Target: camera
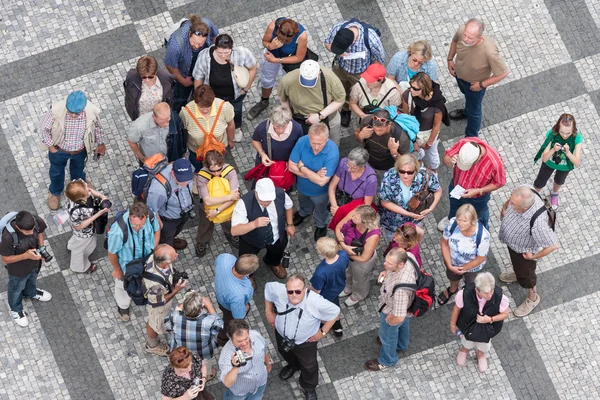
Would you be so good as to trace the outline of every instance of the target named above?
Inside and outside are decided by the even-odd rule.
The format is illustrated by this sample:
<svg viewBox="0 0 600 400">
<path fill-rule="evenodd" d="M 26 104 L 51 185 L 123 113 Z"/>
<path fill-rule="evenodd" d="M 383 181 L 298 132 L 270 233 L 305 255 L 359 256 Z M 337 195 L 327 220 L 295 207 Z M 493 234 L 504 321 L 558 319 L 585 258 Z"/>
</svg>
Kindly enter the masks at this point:
<svg viewBox="0 0 600 400">
<path fill-rule="evenodd" d="M 90 206 L 94 208 L 94 214 L 104 209 L 111 208 L 112 204 L 111 200 L 92 197 Z M 104 234 L 106 227 L 108 224 L 108 214 L 104 214 L 96 219 L 93 223 L 93 229 L 94 233 L 99 234 Z"/>
<path fill-rule="evenodd" d="M 292 350 L 295 346 L 296 345 L 295 340 L 296 339 L 290 339 L 284 336 L 282 339 L 281 346 L 282 344 L 282 349 L 284 352 L 288 352 Z"/>
<path fill-rule="evenodd" d="M 49 253 L 46 248 L 47 247 L 43 245 L 37 247 L 36 252 L 39 255 L 44 258 L 44 261 L 47 262 L 51 261 L 53 258 L 53 256 L 49 254 Z"/>
<path fill-rule="evenodd" d="M 552 156 L 552 161 L 556 164 L 560 164 L 562 160 L 561 153 L 565 152 L 564 151 L 562 145 L 560 150 L 555 152 Z"/>
<path fill-rule="evenodd" d="M 184 209 L 181 210 L 180 215 L 183 218 L 188 217 L 191 219 L 197 218 L 196 217 L 197 215 L 194 210 L 194 206 L 193 204 L 188 207 Z"/>
<path fill-rule="evenodd" d="M 242 367 L 246 365 L 249 359 L 250 360 L 252 357 L 252 355 L 244 355 L 243 351 L 237 348 L 235 353 L 237 357 L 239 366 Z"/>
<path fill-rule="evenodd" d="M 290 251 L 286 248 L 284 251 L 281 263 L 283 267 L 287 269 L 289 267 L 290 259 Z"/>
<path fill-rule="evenodd" d="M 173 268 L 173 283 L 175 284 L 179 282 L 181 280 L 188 280 L 189 278 L 188 274 L 184 271 L 180 271 Z"/>
</svg>

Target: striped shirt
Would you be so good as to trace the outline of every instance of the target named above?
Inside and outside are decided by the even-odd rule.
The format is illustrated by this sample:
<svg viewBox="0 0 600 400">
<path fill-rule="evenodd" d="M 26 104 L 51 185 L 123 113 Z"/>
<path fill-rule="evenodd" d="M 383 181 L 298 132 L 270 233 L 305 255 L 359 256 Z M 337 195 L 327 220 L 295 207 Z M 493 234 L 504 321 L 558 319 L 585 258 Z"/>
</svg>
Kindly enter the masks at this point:
<svg viewBox="0 0 600 400">
<path fill-rule="evenodd" d="M 84 137 L 86 126 L 86 113 L 85 110 L 72 117 L 68 112 L 65 117 L 64 130 L 65 130 L 63 142 L 57 145 L 63 150 L 68 151 L 78 151 L 85 148 Z M 42 133 L 42 142 L 48 147 L 52 146 L 52 127 L 55 121 L 51 109 L 44 116 L 41 121 L 40 126 Z M 105 133 L 103 128 L 99 119 L 96 120 L 94 133 L 96 137 L 97 145 L 104 144 L 104 137 Z"/>
<path fill-rule="evenodd" d="M 414 300 L 415 292 L 411 290 L 398 289 L 392 296 L 394 286 L 401 283 L 405 283 L 412 284 L 416 283 L 416 272 L 414 267 L 408 259 L 401 271 L 393 272 L 388 272 L 380 289 L 379 304 L 379 309 L 384 306 L 381 312 L 385 314 L 390 314 L 396 317 L 406 317 L 407 310 Z M 407 253 L 407 256 L 411 258 L 413 262 L 418 263 L 412 254 Z"/>
<path fill-rule="evenodd" d="M 359 74 L 365 71 L 369 65 L 375 62 L 385 64 L 386 53 L 380 38 L 373 29 L 369 29 L 368 36 L 369 40 L 369 44 L 371 51 L 365 46 L 364 35 L 364 28 L 359 22 L 353 22 L 348 24 L 345 28 L 356 27 L 358 30 L 358 36 L 352 44 L 346 51 L 346 53 L 352 53 L 365 52 L 367 57 L 351 60 L 346 60 L 338 55 L 339 66 L 345 71 L 351 74 Z M 323 43 L 331 45 L 335 36 L 345 22 L 342 22 L 335 25 L 331 30 L 328 36 Z"/>
<path fill-rule="evenodd" d="M 239 367 L 237 377 L 233 385 L 228 389 L 236 396 L 242 396 L 254 394 L 262 386 L 266 384 L 268 375 L 265 363 L 265 355 L 268 350 L 268 341 L 257 331 L 253 330 L 249 330 L 249 337 L 251 344 L 251 353 L 252 357 L 248 360 L 246 365 Z M 231 340 L 226 343 L 221 352 L 219 359 L 219 368 L 220 372 L 219 379 L 223 382 L 226 375 L 230 372 L 233 367 L 231 362 L 232 356 L 235 353 L 236 349 Z"/>
<path fill-rule="evenodd" d="M 445 152 L 445 155 L 451 157 L 458 154 L 462 146 L 468 142 L 473 142 L 486 148 L 486 154 L 473 164 L 469 170 L 465 171 L 460 170 L 455 164 L 453 171 L 453 183 L 467 189 L 474 189 L 481 188 L 491 183 L 499 187 L 506 185 L 506 173 L 503 162 L 497 151 L 481 139 L 471 137 L 461 139 L 453 146 Z"/>
<path fill-rule="evenodd" d="M 178 69 L 183 78 L 188 77 L 191 69 L 191 64 L 193 56 L 193 50 L 189 42 L 189 33 L 191 22 L 187 21 L 182 25 L 181 30 L 176 30 L 171 36 L 167 43 L 165 56 L 163 60 L 166 66 Z M 219 30 L 213 25 L 211 21 L 206 18 L 201 18 L 201 21 L 205 23 L 209 26 L 209 35 L 204 45 L 199 51 L 209 47 L 219 33 Z M 183 45 L 183 49 L 180 48 L 175 36 L 178 32 L 181 36 L 181 41 Z"/>
<path fill-rule="evenodd" d="M 514 209 L 510 203 L 502 220 L 499 233 L 499 240 L 517 253 L 536 253 L 542 248 L 546 248 L 551 246 L 558 242 L 556 234 L 549 226 L 547 213 L 543 213 L 535 220 L 530 236 L 530 221 L 537 210 L 544 206 L 543 202 L 539 197 L 534 195 L 535 202 L 526 212 L 519 212 Z"/>
<path fill-rule="evenodd" d="M 128 233 L 127 242 L 123 245 L 123 232 L 116 220 L 111 226 L 108 235 L 108 252 L 112 254 L 117 254 L 119 264 L 124 273 L 126 264 L 135 259 L 147 256 L 154 248 L 154 234 L 160 230 L 158 221 L 158 217 L 155 216 L 153 224 L 148 216 L 143 227 L 136 233 L 132 226 Z M 129 210 L 122 217 L 126 224 L 126 227 L 129 228 Z M 146 239 L 143 247 L 142 244 L 144 237 Z M 134 252 L 134 242 L 135 244 L 135 255 Z M 144 253 L 142 253 L 144 247 Z"/>
<path fill-rule="evenodd" d="M 179 115 L 183 123 L 185 129 L 188 133 L 187 146 L 190 151 L 195 152 L 200 145 L 204 142 L 204 132 L 199 128 L 186 109 L 182 108 Z M 234 111 L 233 107 L 229 102 L 225 102 L 218 120 L 214 129 L 213 134 L 216 140 L 221 142 L 227 146 L 228 140 L 226 129 L 229 122 L 233 120 L 234 116 Z M 186 105 L 194 115 L 202 127 L 208 132 L 210 132 L 216 117 L 218 108 L 223 100 L 216 98 L 211 108 L 209 119 L 204 117 L 193 100 Z"/>
<path fill-rule="evenodd" d="M 171 350 L 179 346 L 183 346 L 194 352 L 198 353 L 202 358 L 207 360 L 212 358 L 217 347 L 216 340 L 218 334 L 223 328 L 223 320 L 216 314 L 210 314 L 203 312 L 196 318 L 187 318 L 182 309 L 175 309 L 169 317 L 169 319 L 172 325 L 173 333 L 171 337 Z"/>
</svg>

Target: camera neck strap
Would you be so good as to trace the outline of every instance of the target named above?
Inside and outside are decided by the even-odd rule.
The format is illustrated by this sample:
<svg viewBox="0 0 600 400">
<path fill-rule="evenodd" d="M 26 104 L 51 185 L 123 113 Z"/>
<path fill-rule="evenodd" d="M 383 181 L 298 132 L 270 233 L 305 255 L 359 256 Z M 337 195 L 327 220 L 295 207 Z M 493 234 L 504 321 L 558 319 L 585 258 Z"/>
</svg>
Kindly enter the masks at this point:
<svg viewBox="0 0 600 400">
<path fill-rule="evenodd" d="M 285 315 L 284 319 L 284 323 L 283 336 L 287 337 L 286 332 L 287 315 L 297 309 L 299 309 L 298 318 L 296 326 L 292 340 L 295 340 L 300 321 L 302 317 L 303 312 L 303 308 L 292 307 L 294 308 L 289 308 L 289 304 L 286 304 L 286 311 L 282 312 L 283 313 L 278 313 L 278 315 Z M 307 290 L 307 293 L 305 299 L 307 298 L 311 290 Z"/>
<path fill-rule="evenodd" d="M 135 241 L 134 233 L 129 220 L 128 221 L 128 226 L 130 233 L 130 237 L 132 238 L 133 248 L 133 259 L 135 259 L 136 252 L 136 248 Z M 141 258 L 145 258 L 145 230 L 143 226 L 142 228 L 142 254 Z"/>
<path fill-rule="evenodd" d="M 179 193 L 181 189 L 176 189 L 175 192 L 177 199 L 178 202 L 181 210 L 184 210 L 184 208 L 182 205 L 181 200 L 179 194 Z M 191 200 L 193 197 L 188 185 L 186 185 L 188 192 Z M 192 203 L 193 205 L 193 200 Z"/>
</svg>

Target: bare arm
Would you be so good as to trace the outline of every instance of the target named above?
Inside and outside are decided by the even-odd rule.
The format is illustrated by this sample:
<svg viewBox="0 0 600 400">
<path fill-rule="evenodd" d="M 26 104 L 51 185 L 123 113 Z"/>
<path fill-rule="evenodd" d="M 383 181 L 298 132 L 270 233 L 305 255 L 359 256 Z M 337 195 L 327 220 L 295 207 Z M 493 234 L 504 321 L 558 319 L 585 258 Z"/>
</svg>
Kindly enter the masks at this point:
<svg viewBox="0 0 600 400">
<path fill-rule="evenodd" d="M 450 319 L 449 326 L 450 324 L 450 329 L 453 334 L 456 334 L 457 327 L 456 324 L 457 319 L 460 313 L 461 309 L 455 305 L 453 308 Z"/>
<path fill-rule="evenodd" d="M 555 251 L 559 248 L 559 245 L 558 244 L 554 244 L 554 245 L 544 248 L 537 253 L 533 255 L 533 259 L 536 260 L 549 254 Z"/>
<path fill-rule="evenodd" d="M 328 194 L 330 205 L 333 208 L 338 208 L 338 205 L 336 201 L 335 193 L 337 189 L 338 181 L 339 183 L 340 179 L 337 175 L 334 174 L 331 179 L 329 183 L 328 190 Z M 333 215 L 336 211 L 332 211 Z"/>
<path fill-rule="evenodd" d="M 136 143 L 130 140 L 128 140 L 128 143 L 134 154 L 141 162 L 144 162 L 146 158 L 141 151 L 139 145 Z"/>
<path fill-rule="evenodd" d="M 446 239 L 442 236 L 440 243 L 441 247 L 442 256 L 445 264 L 447 268 L 451 266 L 452 266 L 451 255 L 448 240 Z"/>
<path fill-rule="evenodd" d="M 486 79 L 482 81 L 483 85 L 484 88 L 488 88 L 490 86 L 496 84 L 508 76 L 508 69 L 501 74 L 499 75 L 493 75 Z"/>
<path fill-rule="evenodd" d="M 202 85 L 203 85 L 203 80 L 194 80 L 194 91 L 199 87 Z"/>
<path fill-rule="evenodd" d="M 234 236 L 240 236 L 246 234 L 251 231 L 257 228 L 257 221 L 259 220 L 254 220 L 244 224 L 239 224 L 231 227 L 231 234 Z"/>
</svg>

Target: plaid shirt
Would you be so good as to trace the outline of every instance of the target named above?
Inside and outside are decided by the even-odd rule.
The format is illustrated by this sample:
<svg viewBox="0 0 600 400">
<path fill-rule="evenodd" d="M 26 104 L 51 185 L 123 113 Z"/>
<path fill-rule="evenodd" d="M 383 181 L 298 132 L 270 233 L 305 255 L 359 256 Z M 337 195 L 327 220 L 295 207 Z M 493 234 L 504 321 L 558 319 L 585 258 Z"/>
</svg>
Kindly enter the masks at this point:
<svg viewBox="0 0 600 400">
<path fill-rule="evenodd" d="M 178 346 L 185 346 L 191 351 L 200 354 L 203 359 L 209 359 L 213 357 L 214 351 L 217 347 L 216 340 L 217 335 L 223 328 L 223 320 L 216 314 L 201 313 L 198 317 L 194 319 L 186 317 L 181 309 L 176 309 L 171 314 L 169 318 L 172 325 L 173 331 L 171 338 L 171 350 Z"/>
<path fill-rule="evenodd" d="M 370 29 L 368 35 L 371 51 L 368 50 L 364 42 L 364 29 L 360 23 L 354 22 L 347 25 L 346 28 L 357 27 L 359 34 L 355 41 L 346 51 L 346 53 L 355 53 L 365 51 L 366 57 L 362 59 L 346 60 L 340 57 L 337 57 L 340 67 L 345 71 L 351 74 L 359 74 L 365 71 L 369 65 L 375 62 L 385 64 L 386 53 L 380 38 L 374 30 Z M 342 22 L 335 25 L 331 30 L 328 36 L 324 41 L 324 44 L 331 44 L 335 36 L 345 22 Z"/>
<path fill-rule="evenodd" d="M 453 183 L 466 189 L 481 188 L 491 183 L 499 187 L 506 185 L 506 171 L 502 160 L 498 152 L 481 139 L 469 137 L 459 140 L 456 144 L 446 151 L 445 155 L 451 157 L 458 154 L 462 146 L 467 142 L 473 142 L 486 148 L 486 153 L 482 158 L 475 162 L 469 170 L 465 171 L 460 170 L 455 164 L 453 171 Z"/>
<path fill-rule="evenodd" d="M 381 312 L 387 315 L 390 314 L 396 317 L 406 317 L 408 308 L 413 302 L 415 294 L 414 290 L 397 289 L 392 298 L 393 289 L 395 285 L 402 283 L 412 284 L 416 283 L 416 271 L 408 259 L 404 266 L 401 270 L 394 272 L 388 272 L 380 289 L 379 305 L 379 309 L 384 306 Z M 412 258 L 416 264 L 416 259 L 408 252 L 407 256 Z"/>
<path fill-rule="evenodd" d="M 86 126 L 86 113 L 85 110 L 73 117 L 67 112 L 64 125 L 65 129 L 64 139 L 62 143 L 57 144 L 62 150 L 69 151 L 77 151 L 82 150 L 85 146 L 84 137 Z M 52 127 L 54 123 L 54 118 L 51 109 L 44 116 L 41 121 L 40 126 L 42 133 L 42 143 L 48 147 L 53 146 L 52 135 Z M 104 137 L 105 133 L 103 128 L 99 119 L 97 118 L 94 133 L 96 137 L 96 141 L 99 145 L 104 143 Z"/>
</svg>

